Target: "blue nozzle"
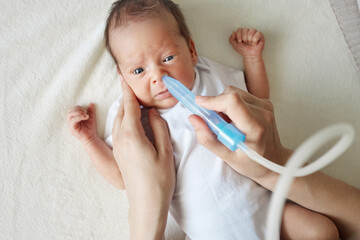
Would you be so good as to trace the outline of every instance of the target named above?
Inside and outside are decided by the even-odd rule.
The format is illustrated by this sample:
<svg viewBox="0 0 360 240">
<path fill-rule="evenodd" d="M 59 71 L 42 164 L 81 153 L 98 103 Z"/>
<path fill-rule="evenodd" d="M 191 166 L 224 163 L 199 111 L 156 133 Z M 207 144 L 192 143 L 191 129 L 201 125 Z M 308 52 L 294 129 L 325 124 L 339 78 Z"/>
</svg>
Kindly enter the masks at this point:
<svg viewBox="0 0 360 240">
<path fill-rule="evenodd" d="M 235 151 L 238 147 L 239 142 L 245 142 L 245 135 L 239 131 L 236 127 L 228 123 L 215 112 L 204 108 L 196 104 L 195 99 L 195 94 L 193 93 L 180 82 L 177 80 L 166 75 L 161 78 L 168 90 L 172 95 L 188 109 L 194 114 L 202 117 L 212 131 L 216 134 L 219 141 L 221 142 L 231 150 Z"/>
</svg>

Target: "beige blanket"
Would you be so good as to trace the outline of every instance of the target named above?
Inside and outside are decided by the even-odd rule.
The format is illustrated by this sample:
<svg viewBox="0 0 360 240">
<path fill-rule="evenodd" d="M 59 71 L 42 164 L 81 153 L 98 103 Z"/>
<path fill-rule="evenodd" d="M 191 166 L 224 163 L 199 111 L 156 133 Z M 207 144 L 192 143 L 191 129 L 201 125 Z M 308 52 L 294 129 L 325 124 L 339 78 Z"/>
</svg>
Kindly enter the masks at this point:
<svg viewBox="0 0 360 240">
<path fill-rule="evenodd" d="M 114 64 L 104 47 L 103 36 L 104 21 L 113 0 L 97 1 L 59 0 L 39 1 L 17 0 L 13 1 L 1 1 L 0 14 L 0 193 L 0 238 L 21 240 L 58 239 L 97 239 L 101 240 L 128 239 L 127 210 L 128 205 L 125 194 L 111 186 L 97 173 L 80 144 L 68 132 L 65 118 L 68 109 L 75 105 L 86 105 L 92 102 L 97 103 L 98 133 L 102 136 L 107 109 L 121 91 Z M 352 146 L 340 159 L 324 171 L 347 182 L 360 187 L 360 120 L 360 74 L 329 1 L 295 0 L 264 1 L 258 0 L 229 0 L 220 2 L 216 0 L 178 0 L 185 14 L 196 44 L 199 54 L 233 67 L 242 68 L 241 57 L 233 51 L 227 40 L 231 32 L 240 26 L 257 28 L 265 34 L 266 44 L 264 55 L 271 86 L 271 98 L 274 102 L 280 133 L 285 145 L 294 148 L 315 131 L 331 123 L 346 121 L 353 124 L 358 134 Z M 183 235 L 172 221 L 168 226 L 167 239 L 185 239 Z"/>
</svg>

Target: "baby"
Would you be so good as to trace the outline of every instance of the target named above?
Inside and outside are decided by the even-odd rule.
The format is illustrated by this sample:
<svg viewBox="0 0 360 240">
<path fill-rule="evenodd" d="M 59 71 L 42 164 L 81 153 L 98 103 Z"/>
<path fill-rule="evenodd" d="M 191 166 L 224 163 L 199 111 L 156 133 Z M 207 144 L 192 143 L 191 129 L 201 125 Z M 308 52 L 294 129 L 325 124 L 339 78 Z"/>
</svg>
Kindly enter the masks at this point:
<svg viewBox="0 0 360 240">
<path fill-rule="evenodd" d="M 123 0 L 114 3 L 109 14 L 105 31 L 106 45 L 116 64 L 119 77 L 130 86 L 142 107 L 144 113 L 151 107 L 156 107 L 169 126 L 176 167 L 177 181 L 170 211 L 177 223 L 191 239 L 264 239 L 265 224 L 270 198 L 270 192 L 261 187 L 251 180 L 237 173 L 221 159 L 197 143 L 193 128 L 186 118 L 191 114 L 167 90 L 161 79 L 163 75 L 168 75 L 178 80 L 197 95 L 220 95 L 228 84 L 243 88 L 259 98 L 269 98 L 269 86 L 262 54 L 265 41 L 262 33 L 254 29 L 239 28 L 231 34 L 229 40 L 234 49 L 243 56 L 245 72 L 226 67 L 197 55 L 195 46 L 178 6 L 169 0 Z M 81 142 L 98 171 L 112 184 L 117 188 L 124 189 L 121 173 L 112 154 L 112 127 L 122 96 L 110 107 L 106 124 L 104 142 L 96 133 L 95 107 L 91 103 L 86 110 L 78 106 L 68 112 L 68 123 L 71 133 Z M 291 203 L 287 203 L 284 211 L 281 236 L 285 238 L 298 239 L 338 239 L 338 233 L 334 224 L 326 217 Z M 143 126 L 151 137 L 151 132 L 147 120 L 147 114 L 142 115 Z"/>
</svg>

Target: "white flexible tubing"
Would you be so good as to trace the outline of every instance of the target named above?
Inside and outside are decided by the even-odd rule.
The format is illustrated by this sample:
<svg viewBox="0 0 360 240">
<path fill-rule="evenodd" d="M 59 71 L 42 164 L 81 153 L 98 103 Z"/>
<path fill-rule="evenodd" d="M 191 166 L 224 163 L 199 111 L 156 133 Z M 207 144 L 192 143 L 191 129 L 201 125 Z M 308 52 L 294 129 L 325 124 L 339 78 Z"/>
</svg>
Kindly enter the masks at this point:
<svg viewBox="0 0 360 240">
<path fill-rule="evenodd" d="M 308 165 L 301 168 L 296 168 L 292 174 L 295 177 L 299 177 L 308 175 L 313 173 L 324 167 L 334 160 L 332 157 L 336 153 L 342 151 L 339 155 L 346 150 L 353 140 L 354 136 L 354 130 L 352 126 L 348 124 L 343 123 L 339 123 L 328 127 L 321 130 L 309 138 L 307 141 L 311 141 L 312 145 L 307 145 L 305 150 L 302 150 L 301 154 L 303 159 L 307 160 L 321 147 L 329 140 L 342 136 L 342 134 L 347 134 L 348 138 L 340 139 L 339 140 L 336 145 L 335 145 L 324 154 L 315 161 Z M 239 142 L 238 147 L 240 149 L 250 158 L 261 165 L 271 170 L 280 174 L 284 174 L 288 167 L 281 166 L 261 156 L 257 152 L 246 146 L 243 142 Z M 300 146 L 299 146 L 295 152 L 300 150 L 301 146 L 307 142 L 305 142 Z M 343 149 L 343 144 L 347 147 Z"/>
<path fill-rule="evenodd" d="M 280 231 L 282 213 L 286 198 L 295 175 L 294 177 L 294 172 L 303 175 L 310 174 L 329 164 L 342 154 L 349 147 L 353 140 L 355 133 L 354 129 L 351 125 L 343 123 L 338 123 L 327 127 L 319 131 L 309 138 L 298 147 L 292 155 L 285 166 L 286 170 L 280 177 L 272 195 L 267 220 L 267 231 L 265 236 L 267 240 L 278 240 Z M 305 167 L 299 169 L 299 167 L 306 163 L 313 154 L 328 142 L 339 137 L 340 138 L 335 145 L 324 154 L 312 163 Z"/>
<path fill-rule="evenodd" d="M 339 123 L 327 127 L 317 132 L 300 145 L 294 152 L 284 167 L 274 163 L 264 158 L 241 142 L 238 147 L 246 153 L 248 157 L 267 168 L 281 174 L 272 196 L 267 219 L 266 240 L 278 240 L 280 231 L 282 213 L 288 191 L 294 178 L 300 176 L 304 176 L 315 172 L 329 164 L 342 154 L 351 144 L 354 138 L 354 129 L 351 125 L 344 123 Z M 331 140 L 335 139 L 340 138 L 334 146 L 312 163 L 304 167 L 299 168 L 308 161 L 311 156 L 323 146 Z"/>
</svg>

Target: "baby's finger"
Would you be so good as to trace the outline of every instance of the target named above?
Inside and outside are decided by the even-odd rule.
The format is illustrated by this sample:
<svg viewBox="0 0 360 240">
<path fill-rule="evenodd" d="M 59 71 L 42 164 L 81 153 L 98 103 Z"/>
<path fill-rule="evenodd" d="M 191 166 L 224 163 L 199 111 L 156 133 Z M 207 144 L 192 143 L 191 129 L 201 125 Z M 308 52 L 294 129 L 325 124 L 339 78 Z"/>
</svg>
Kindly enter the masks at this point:
<svg viewBox="0 0 360 240">
<path fill-rule="evenodd" d="M 253 38 L 252 42 L 258 44 L 260 41 L 264 39 L 264 35 L 260 32 L 257 31 L 254 35 Z"/>
<path fill-rule="evenodd" d="M 86 113 L 86 110 L 83 108 L 79 106 L 77 106 L 73 108 L 68 111 L 67 115 L 69 116 L 69 115 L 71 116 L 77 114 L 78 112 L 82 112 Z"/>
<path fill-rule="evenodd" d="M 247 38 L 247 42 L 251 44 L 255 43 L 253 42 L 253 38 L 256 32 L 256 30 L 254 29 L 249 29 Z"/>
<path fill-rule="evenodd" d="M 242 40 L 244 43 L 248 43 L 247 38 L 248 33 L 248 29 L 245 28 L 241 30 Z"/>
<path fill-rule="evenodd" d="M 70 120 L 70 122 L 74 124 L 75 123 L 77 123 L 81 121 L 85 121 L 85 120 L 89 119 L 89 115 L 85 114 L 86 115 L 82 114 L 78 114 L 73 116 L 72 116 Z"/>
<path fill-rule="evenodd" d="M 90 119 L 95 119 L 96 114 L 95 105 L 92 103 L 91 102 L 87 110 L 87 114 L 88 114 Z"/>
<path fill-rule="evenodd" d="M 236 49 L 243 44 L 241 41 L 241 37 L 240 39 L 238 38 L 237 37 L 237 33 L 235 32 L 234 31 L 232 35 L 231 35 L 229 40 L 231 45 Z"/>
<path fill-rule="evenodd" d="M 237 30 L 235 34 L 236 36 L 236 41 L 237 43 L 241 43 L 242 41 L 242 29 L 240 28 L 238 29 Z"/>
<path fill-rule="evenodd" d="M 233 46 L 234 44 L 237 40 L 236 39 L 236 34 L 237 33 L 233 32 L 232 33 L 229 37 L 229 41 Z"/>
<path fill-rule="evenodd" d="M 87 115 L 86 111 L 78 110 L 70 110 L 68 113 L 67 117 L 67 121 L 71 121 L 75 116 L 80 116 L 78 115 L 85 116 Z"/>
</svg>

